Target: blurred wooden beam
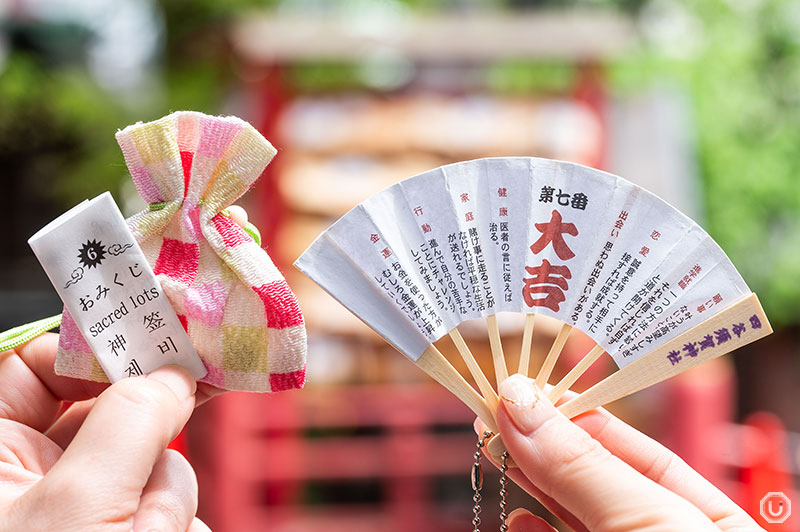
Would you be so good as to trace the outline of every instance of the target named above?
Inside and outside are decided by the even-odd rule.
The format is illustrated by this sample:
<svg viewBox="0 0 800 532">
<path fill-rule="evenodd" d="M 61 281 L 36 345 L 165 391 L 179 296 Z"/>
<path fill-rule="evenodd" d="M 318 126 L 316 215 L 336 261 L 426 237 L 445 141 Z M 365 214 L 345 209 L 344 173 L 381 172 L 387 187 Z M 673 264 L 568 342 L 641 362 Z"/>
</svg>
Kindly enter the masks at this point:
<svg viewBox="0 0 800 532">
<path fill-rule="evenodd" d="M 410 15 L 402 12 L 393 17 L 347 17 L 330 14 L 319 16 L 311 14 L 255 14 L 239 20 L 233 25 L 231 37 L 234 48 L 241 57 L 255 63 L 289 62 L 307 60 L 359 61 L 377 50 L 386 50 L 403 55 L 412 61 L 429 62 L 476 62 L 503 59 L 554 59 L 588 61 L 604 61 L 619 55 L 633 47 L 637 41 L 633 20 L 615 11 L 593 10 L 477 12 L 440 15 Z"/>
</svg>

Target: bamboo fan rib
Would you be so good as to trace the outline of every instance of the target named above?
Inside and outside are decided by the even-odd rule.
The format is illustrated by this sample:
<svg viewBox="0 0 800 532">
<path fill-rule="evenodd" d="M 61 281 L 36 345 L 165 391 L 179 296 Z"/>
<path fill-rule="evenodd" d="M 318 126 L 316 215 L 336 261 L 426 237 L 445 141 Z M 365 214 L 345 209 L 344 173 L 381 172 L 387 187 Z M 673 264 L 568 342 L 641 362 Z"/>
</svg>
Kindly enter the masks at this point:
<svg viewBox="0 0 800 532">
<path fill-rule="evenodd" d="M 397 183 L 359 204 L 318 237 L 294 264 L 411 360 L 455 394 L 491 428 L 495 428 L 496 392 L 456 327 L 467 320 L 485 319 L 497 384 L 509 374 L 497 323 L 498 312 L 526 313 L 518 365 L 510 370 L 535 375 L 537 384 L 544 388 L 572 331 L 577 327 L 597 343 L 548 393 L 555 403 L 595 361 L 607 353 L 620 369 L 559 408 L 570 417 L 632 393 L 769 334 L 771 329 L 758 301 L 719 246 L 698 225 L 659 198 L 622 178 L 576 164 L 537 158 L 515 157 L 480 159 L 441 167 Z M 535 314 L 558 319 L 563 325 L 540 368 L 529 367 Z M 431 344 L 445 336 L 450 336 L 477 386 L 480 395 Z"/>
</svg>

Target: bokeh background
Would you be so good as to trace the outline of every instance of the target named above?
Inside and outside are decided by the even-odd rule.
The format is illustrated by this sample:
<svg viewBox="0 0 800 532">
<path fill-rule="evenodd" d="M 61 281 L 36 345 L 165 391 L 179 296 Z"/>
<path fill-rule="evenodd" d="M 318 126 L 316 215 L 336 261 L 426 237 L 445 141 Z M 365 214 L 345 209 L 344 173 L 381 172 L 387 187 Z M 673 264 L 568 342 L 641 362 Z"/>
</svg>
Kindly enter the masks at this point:
<svg viewBox="0 0 800 532">
<path fill-rule="evenodd" d="M 180 441 L 198 472 L 201 488 L 200 516 L 217 532 L 280 531 L 465 530 L 472 516 L 469 474 L 475 442 L 471 413 L 292 268 L 291 263 L 326 226 L 351 207 L 391 183 L 442 164 L 486 155 L 535 155 L 575 161 L 617 173 L 655 192 L 701 223 L 729 255 L 762 302 L 776 332 L 767 339 L 610 406 L 618 415 L 668 445 L 755 516 L 767 491 L 784 491 L 800 506 L 795 489 L 800 461 L 800 335 L 800 2 L 783 0 L 612 0 L 556 1 L 402 0 L 3 0 L 0 4 L 0 176 L 4 201 L 0 237 L 0 330 L 61 312 L 58 298 L 26 244 L 28 236 L 79 201 L 110 189 L 127 216 L 142 208 L 113 137 L 116 129 L 182 109 L 241 116 L 256 125 L 280 152 L 243 203 L 265 236 L 265 246 L 297 292 L 309 326 L 308 388 L 270 396 L 230 393 L 198 409 Z M 463 333 L 492 379 L 485 332 L 465 326 Z M 563 374 L 592 344 L 573 334 L 554 377 Z M 484 528 L 495 528 L 497 475 L 489 474 L 484 495 Z M 537 320 L 534 358 L 545 353 L 559 325 Z M 519 343 L 519 321 L 503 320 L 503 338 L 511 353 Z M 611 369 L 610 360 L 597 364 L 576 386 L 583 389 Z M 533 500 L 512 487 L 511 504 L 541 510 Z M 769 530 L 799 530 L 796 515 L 780 526 L 759 522 Z"/>
</svg>

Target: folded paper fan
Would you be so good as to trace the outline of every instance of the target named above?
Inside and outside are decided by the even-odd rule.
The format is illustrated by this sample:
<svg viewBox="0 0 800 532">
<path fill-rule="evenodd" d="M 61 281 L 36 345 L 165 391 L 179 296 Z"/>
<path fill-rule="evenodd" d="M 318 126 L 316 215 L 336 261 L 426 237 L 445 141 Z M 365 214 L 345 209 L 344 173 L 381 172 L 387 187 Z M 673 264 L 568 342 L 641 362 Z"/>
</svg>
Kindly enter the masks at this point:
<svg viewBox="0 0 800 532">
<path fill-rule="evenodd" d="M 536 158 L 517 157 L 480 159 L 441 167 L 395 184 L 358 205 L 317 238 L 294 264 L 411 360 L 459 397 L 494 431 L 498 397 L 456 328 L 464 321 L 482 317 L 487 323 L 497 381 L 509 375 L 495 316 L 500 312 L 525 313 L 526 319 L 518 371 L 528 375 L 534 314 L 542 314 L 562 321 L 562 327 L 536 378 L 544 387 L 571 329 L 580 329 L 597 344 L 548 394 L 554 403 L 602 353 L 608 353 L 620 369 L 559 408 L 571 417 L 629 394 L 751 342 L 772 332 L 758 301 L 719 246 L 698 225 L 658 197 L 617 176 L 576 164 Z M 450 334 L 478 386 L 478 394 L 431 343 Z"/>
<path fill-rule="evenodd" d="M 234 117 L 215 117 L 193 112 L 177 112 L 156 121 L 131 125 L 116 135 L 137 190 L 150 208 L 126 220 L 208 372 L 201 381 L 226 389 L 266 392 L 302 387 L 305 379 L 306 337 L 302 314 L 294 294 L 267 254 L 253 238 L 222 212 L 247 191 L 276 153 L 275 148 L 248 123 Z M 70 315 L 65 308 L 55 372 L 66 376 L 102 381 L 107 379 Z"/>
</svg>

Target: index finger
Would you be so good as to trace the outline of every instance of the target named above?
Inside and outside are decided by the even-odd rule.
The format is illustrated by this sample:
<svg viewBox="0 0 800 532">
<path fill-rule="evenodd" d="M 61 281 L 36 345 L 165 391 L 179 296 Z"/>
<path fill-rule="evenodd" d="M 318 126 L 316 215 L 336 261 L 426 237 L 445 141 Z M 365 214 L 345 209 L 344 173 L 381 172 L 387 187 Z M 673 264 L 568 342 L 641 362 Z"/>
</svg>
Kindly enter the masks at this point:
<svg viewBox="0 0 800 532">
<path fill-rule="evenodd" d="M 725 494 L 666 447 L 636 429 L 602 408 L 596 408 L 571 420 L 613 454 L 642 474 L 685 499 L 697 507 L 719 526 L 724 528 L 735 526 L 744 528 L 757 526 L 754 520 Z M 578 394 L 568 392 L 558 403 L 562 404 Z"/>
<path fill-rule="evenodd" d="M 499 387 L 501 401 L 497 413 L 497 423 L 507 448 L 522 472 L 536 484 L 541 491 L 555 500 L 589 529 L 629 530 L 644 527 L 644 523 L 657 523 L 681 530 L 717 530 L 708 517 L 678 495 L 638 473 L 630 466 L 601 446 L 599 442 L 560 414 L 531 380 L 520 375 L 513 375 L 502 382 Z"/>
<path fill-rule="evenodd" d="M 54 367 L 58 343 L 58 334 L 47 333 L 15 349 L 0 353 L 0 417 L 18 422 L 40 431 L 47 429 L 57 416 L 63 401 L 78 401 L 97 396 L 108 387 L 108 383 L 97 383 L 56 375 Z"/>
<path fill-rule="evenodd" d="M 582 428 L 608 450 L 642 474 L 692 503 L 718 525 L 724 520 L 728 526 L 735 524 L 744 528 L 757 526 L 754 520 L 725 494 L 666 447 L 627 424 L 604 409 L 595 409 L 573 419 L 574 423 Z"/>
</svg>

